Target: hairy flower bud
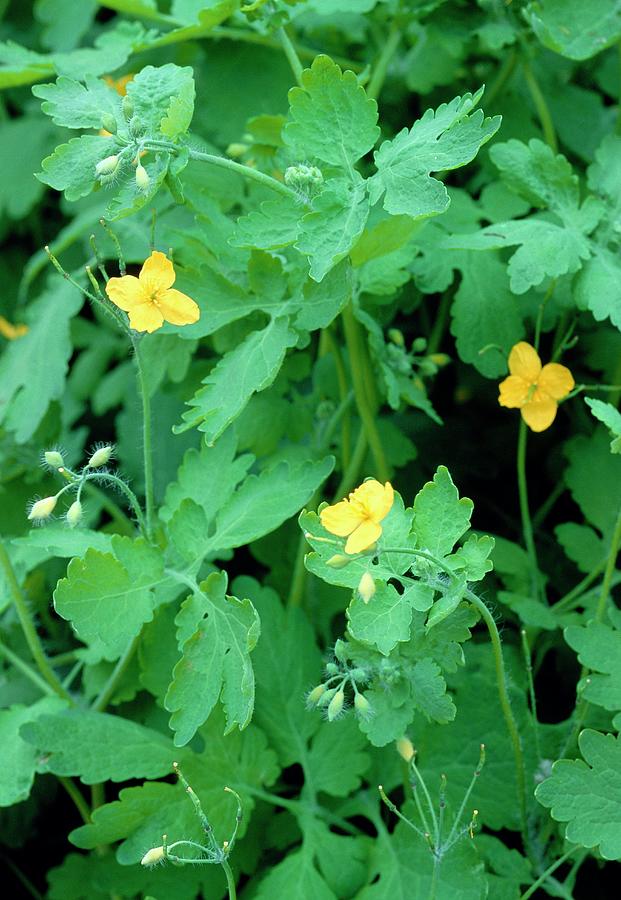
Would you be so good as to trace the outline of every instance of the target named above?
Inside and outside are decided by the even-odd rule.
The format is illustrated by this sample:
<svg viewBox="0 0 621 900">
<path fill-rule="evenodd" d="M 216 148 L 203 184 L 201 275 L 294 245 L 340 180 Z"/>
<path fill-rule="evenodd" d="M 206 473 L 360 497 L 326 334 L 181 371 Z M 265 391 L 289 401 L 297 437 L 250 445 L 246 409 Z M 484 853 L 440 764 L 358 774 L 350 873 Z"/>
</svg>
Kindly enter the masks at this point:
<svg viewBox="0 0 621 900">
<path fill-rule="evenodd" d="M 39 521 L 47 519 L 53 512 L 57 502 L 57 496 L 50 496 L 39 500 L 34 503 L 28 515 L 28 520 Z"/>
<path fill-rule="evenodd" d="M 414 748 L 411 741 L 405 736 L 396 741 L 396 749 L 403 759 L 408 763 L 411 761 L 415 754 Z"/>
<path fill-rule="evenodd" d="M 351 557 L 346 556 L 342 554 L 335 554 L 326 561 L 326 565 L 332 568 L 339 569 L 343 568 L 348 565 L 351 561 Z"/>
<path fill-rule="evenodd" d="M 233 158 L 238 158 L 244 155 L 245 152 L 249 149 L 247 144 L 241 143 L 230 143 L 226 150 L 227 155 Z"/>
<path fill-rule="evenodd" d="M 118 155 L 112 155 L 107 157 L 106 157 L 98 162 L 95 167 L 95 173 L 96 177 L 112 175 L 116 170 L 119 163 L 119 159 Z"/>
<path fill-rule="evenodd" d="M 358 587 L 358 594 L 366 605 L 376 593 L 376 586 L 371 574 L 367 571 L 361 577 Z"/>
<path fill-rule="evenodd" d="M 316 705 L 324 694 L 326 690 L 326 686 L 323 684 L 319 684 L 314 688 L 310 691 L 307 697 L 307 706 L 310 707 Z"/>
<path fill-rule="evenodd" d="M 392 342 L 396 345 L 400 347 L 404 347 L 405 345 L 404 337 L 401 331 L 395 328 L 388 329 L 388 336 Z"/>
<path fill-rule="evenodd" d="M 99 448 L 91 455 L 87 465 L 91 468 L 98 468 L 106 465 L 109 461 L 113 452 L 113 447 L 110 445 L 106 445 Z"/>
<path fill-rule="evenodd" d="M 150 182 L 150 178 L 145 168 L 140 164 L 136 168 L 135 174 L 135 178 L 136 184 L 139 190 L 144 191 L 148 189 Z"/>
<path fill-rule="evenodd" d="M 372 711 L 371 705 L 364 695 L 358 692 L 355 696 L 354 703 L 354 707 L 356 712 L 360 717 L 365 719 L 369 717 Z"/>
<path fill-rule="evenodd" d="M 124 117 L 128 120 L 133 116 L 134 108 L 133 103 L 130 97 L 126 95 L 123 98 L 121 104 Z"/>
<path fill-rule="evenodd" d="M 102 128 L 111 134 L 116 134 L 117 130 L 117 123 L 115 117 L 110 113 L 104 112 L 101 118 L 101 122 Z"/>
<path fill-rule="evenodd" d="M 82 505 L 80 501 L 76 500 L 71 505 L 67 511 L 66 516 L 66 520 L 68 525 L 73 528 L 79 523 L 82 517 L 83 511 Z"/>
<path fill-rule="evenodd" d="M 344 691 L 340 689 L 336 691 L 329 704 L 327 712 L 329 722 L 332 721 L 339 716 L 342 711 L 344 703 Z"/>
<path fill-rule="evenodd" d="M 165 855 L 163 846 L 159 846 L 151 849 L 141 858 L 141 865 L 149 867 L 157 864 L 165 858 Z"/>
<path fill-rule="evenodd" d="M 64 460 L 62 454 L 56 450 L 50 451 L 45 451 L 44 456 L 45 463 L 52 468 L 56 469 L 64 466 Z"/>
</svg>

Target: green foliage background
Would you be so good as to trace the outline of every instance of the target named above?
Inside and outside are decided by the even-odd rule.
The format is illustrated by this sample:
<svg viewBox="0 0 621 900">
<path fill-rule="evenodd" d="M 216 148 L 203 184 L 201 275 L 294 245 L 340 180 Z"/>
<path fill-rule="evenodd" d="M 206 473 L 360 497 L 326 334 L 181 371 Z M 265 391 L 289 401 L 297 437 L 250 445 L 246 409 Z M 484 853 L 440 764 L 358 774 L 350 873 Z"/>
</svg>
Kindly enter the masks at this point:
<svg viewBox="0 0 621 900">
<path fill-rule="evenodd" d="M 0 540 L 0 838 L 9 894 L 62 900 L 223 898 L 254 900 L 392 900 L 611 896 L 616 861 L 621 857 L 621 616 L 615 602 L 621 534 L 621 225 L 620 4 L 615 0 L 133 0 L 0 0 L 0 239 Z M 138 336 L 102 293 L 108 276 L 137 271 L 154 247 L 175 259 L 176 287 L 199 303 L 200 321 Z M 548 431 L 529 435 L 516 410 L 501 409 L 496 398 L 511 347 L 524 339 L 572 370 L 577 386 Z M 347 495 L 368 476 L 393 483 L 397 492 L 377 547 L 338 566 L 343 544 L 323 529 L 316 510 Z M 209 818 L 219 849 L 232 835 L 237 791 L 244 811 L 235 846 L 220 852 L 232 875 L 190 850 L 194 864 L 141 867 L 143 854 L 163 841 L 205 841 L 200 819 L 174 772 L 177 761 Z M 65 487 L 52 520 L 32 529 L 27 504 Z M 62 519 L 79 483 L 84 516 L 74 529 Z M 83 468 L 99 445 L 116 448 L 105 469 Z M 413 769 L 396 750 L 406 736 L 417 750 Z M 97 177 L 96 164 L 118 153 L 114 174 Z M 367 572 L 376 592 L 367 604 L 357 589 Z M 39 464 L 50 449 L 62 452 L 62 467 Z M 327 687 L 318 705 L 305 699 L 321 683 Z M 134 178 L 139 158 L 149 178 L 145 187 Z M 344 709 L 329 703 L 343 685 Z"/>
</svg>

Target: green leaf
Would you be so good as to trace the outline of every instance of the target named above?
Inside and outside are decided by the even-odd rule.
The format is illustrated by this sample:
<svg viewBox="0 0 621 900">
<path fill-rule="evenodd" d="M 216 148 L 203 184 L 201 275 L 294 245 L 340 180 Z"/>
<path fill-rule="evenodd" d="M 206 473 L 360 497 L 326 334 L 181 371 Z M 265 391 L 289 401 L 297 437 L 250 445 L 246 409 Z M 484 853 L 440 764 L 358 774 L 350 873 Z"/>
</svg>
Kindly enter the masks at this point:
<svg viewBox="0 0 621 900">
<path fill-rule="evenodd" d="M 70 622 L 81 640 L 90 645 L 99 658 L 114 660 L 124 652 L 132 638 L 138 634 L 143 623 L 152 620 L 154 601 L 153 590 L 163 579 L 163 562 L 160 552 L 148 544 L 141 538 L 133 541 L 129 538 L 116 535 L 112 539 L 112 553 L 89 549 L 83 559 L 72 559 L 67 569 L 67 576 L 59 581 L 54 592 L 54 604 L 57 614 Z"/>
<path fill-rule="evenodd" d="M 416 706 L 428 720 L 443 724 L 450 722 L 455 718 L 456 709 L 452 699 L 447 693 L 447 686 L 439 666 L 431 658 L 424 658 L 415 664 L 409 676 L 412 692 L 412 699 Z"/>
<path fill-rule="evenodd" d="M 369 204 L 366 185 L 361 176 L 350 182 L 335 179 L 327 183 L 325 188 L 312 202 L 312 212 L 308 213 L 301 219 L 298 237 L 295 245 L 298 250 L 308 256 L 310 264 L 310 275 L 316 282 L 321 282 L 330 269 L 346 256 L 359 238 L 366 224 L 369 213 Z"/>
<path fill-rule="evenodd" d="M 565 641 L 578 653 L 578 659 L 583 666 L 592 671 L 580 683 L 578 689 L 580 696 L 589 702 L 613 711 L 621 710 L 621 633 L 605 624 L 597 622 L 590 622 L 585 626 L 569 626 L 564 631 Z"/>
<path fill-rule="evenodd" d="M 325 328 L 334 320 L 346 305 L 352 294 L 353 281 L 351 268 L 348 262 L 344 261 L 331 269 L 319 284 L 312 280 L 307 281 L 304 287 L 304 301 L 295 319 L 296 328 L 312 331 Z"/>
<path fill-rule="evenodd" d="M 83 135 L 57 147 L 53 154 L 45 158 L 41 164 L 43 171 L 35 175 L 39 180 L 57 190 L 64 191 L 67 201 L 75 201 L 91 193 L 95 185 L 95 168 L 98 162 L 111 154 L 110 138 L 92 135 Z"/>
<path fill-rule="evenodd" d="M 431 482 L 427 482 L 414 499 L 414 509 L 413 530 L 416 535 L 418 549 L 426 551 L 437 557 L 441 558 L 449 554 L 457 540 L 468 530 L 473 509 L 473 502 L 467 498 L 459 498 L 459 494 L 446 467 L 439 466 Z"/>
<path fill-rule="evenodd" d="M 56 144 L 54 130 L 50 124 L 39 116 L 25 115 L 0 122 L 0 144 L 3 148 L 2 180 L 0 182 L 0 212 L 12 219 L 23 219 L 46 191 L 41 182 L 32 175 L 38 168 L 42 157 Z"/>
<path fill-rule="evenodd" d="M 255 726 L 223 736 L 224 721 L 220 714 L 214 713 L 200 732 L 204 749 L 199 754 L 187 749 L 180 752 L 178 758 L 184 774 L 200 798 L 219 843 L 231 837 L 237 806 L 223 787 L 230 786 L 242 796 L 244 816 L 240 826 L 240 838 L 244 835 L 255 805 L 253 789 L 262 789 L 274 783 L 279 773 L 275 755 L 268 747 L 264 734 Z M 147 848 L 161 845 L 162 834 L 166 833 L 170 841 L 184 839 L 204 841 L 204 834 L 193 806 L 182 785 L 147 781 L 143 786 L 122 789 L 118 800 L 100 807 L 94 812 L 92 824 L 75 829 L 69 837 L 76 847 L 88 849 L 119 840 L 123 841 L 117 852 L 117 859 L 123 865 L 131 865 L 139 862 Z"/>
<path fill-rule="evenodd" d="M 410 635 L 410 625 L 412 617 L 412 608 L 405 597 L 399 594 L 392 585 L 379 582 L 376 586 L 376 592 L 367 604 L 356 593 L 347 610 L 348 628 L 351 635 L 357 640 L 372 644 L 383 654 L 388 656 L 398 642 L 407 641 Z"/>
<path fill-rule="evenodd" d="M 577 60 L 588 59 L 615 43 L 621 35 L 621 3 L 617 0 L 589 0 L 588 5 L 579 0 L 540 0 L 529 4 L 525 12 L 532 29 L 544 46 L 570 59 Z"/>
<path fill-rule="evenodd" d="M 367 98 L 354 73 L 350 71 L 344 72 L 326 55 L 318 55 L 311 66 L 302 73 L 302 87 L 293 87 L 289 93 L 290 110 L 288 121 L 283 131 L 284 144 L 289 147 L 293 158 L 300 162 L 309 158 L 332 165 L 348 169 L 375 145 L 380 133 L 377 124 L 377 105 L 375 101 Z"/>
<path fill-rule="evenodd" d="M 590 729 L 586 729 L 579 735 L 579 744 L 584 760 L 559 760 L 554 763 L 551 776 L 537 787 L 535 795 L 540 803 L 551 810 L 552 818 L 560 822 L 566 822 L 565 835 L 566 839 L 587 848 L 597 847 L 604 859 L 621 859 L 621 784 L 619 776 L 621 769 L 621 736 L 605 735 Z"/>
<path fill-rule="evenodd" d="M 377 172 L 370 180 L 371 203 L 375 204 L 385 192 L 384 209 L 393 214 L 405 214 L 415 218 L 437 215 L 445 211 L 449 205 L 448 193 L 442 182 L 432 177 L 430 173 L 454 169 L 464 165 L 473 160 L 480 148 L 493 136 L 500 126 L 500 116 L 485 120 L 482 111 L 474 109 L 484 92 L 481 88 L 476 94 L 466 94 L 438 107 L 437 111 L 429 110 L 409 129 L 404 129 L 391 141 L 385 141 L 375 153 Z"/>
<path fill-rule="evenodd" d="M 219 24 L 239 8 L 240 0 L 172 0 L 171 13 L 176 19 L 185 24 L 191 25 L 197 22 L 204 28 L 212 27 Z"/>
<path fill-rule="evenodd" d="M 593 415 L 607 427 L 613 436 L 610 447 L 612 453 L 616 454 L 621 453 L 621 414 L 613 404 L 593 398 L 585 397 L 585 401 L 590 408 Z"/>
<path fill-rule="evenodd" d="M 466 542 L 450 557 L 449 564 L 456 572 L 463 572 L 467 581 L 477 581 L 483 579 L 487 573 L 493 570 L 493 562 L 488 558 L 494 549 L 494 539 L 486 535 L 480 536 L 470 535 Z"/>
<path fill-rule="evenodd" d="M 254 248 L 266 250 L 280 249 L 294 243 L 299 233 L 300 219 L 305 209 L 303 205 L 294 198 L 279 195 L 278 199 L 263 201 L 257 210 L 253 210 L 249 214 L 238 219 L 234 233 L 230 240 L 231 246 L 246 248 Z"/>
<path fill-rule="evenodd" d="M 212 444 L 245 407 L 253 394 L 266 388 L 273 382 L 283 362 L 287 349 L 296 343 L 298 337 L 291 331 L 287 317 L 274 318 L 263 330 L 251 332 L 245 340 L 222 358 L 203 381 L 203 385 L 186 404 L 191 408 L 182 415 L 185 424 L 175 427 L 175 434 L 196 426 L 206 434 L 207 442 Z"/>
<path fill-rule="evenodd" d="M 118 93 L 101 80 L 87 75 L 84 84 L 64 76 L 59 77 L 55 83 L 36 85 L 32 88 L 32 94 L 44 101 L 41 107 L 43 112 L 50 116 L 56 125 L 77 129 L 92 128 L 98 129 L 102 128 L 102 115 L 106 113 L 120 120 L 121 110 L 121 99 Z"/>
<path fill-rule="evenodd" d="M 616 328 L 621 329 L 621 267 L 618 262 L 617 254 L 612 252 L 604 246 L 596 246 L 593 251 L 593 256 L 586 263 L 576 279 L 575 292 L 576 305 L 581 309 L 589 309 L 596 321 L 602 321 L 608 318 Z"/>
<path fill-rule="evenodd" d="M 27 318 L 29 330 L 26 335 L 10 343 L 4 352 L 0 361 L 0 424 L 15 434 L 15 438 L 20 444 L 29 439 L 37 429 L 51 402 L 60 398 L 65 388 L 65 379 L 72 350 L 69 330 L 72 317 L 81 309 L 83 298 L 79 291 L 59 278 L 30 306 Z"/>
<path fill-rule="evenodd" d="M 322 724 L 313 738 L 309 753 L 301 759 L 304 769 L 306 781 L 317 791 L 321 791 L 336 797 L 346 797 L 360 787 L 362 776 L 369 766 L 369 756 L 364 751 L 367 747 L 366 739 L 357 726 L 355 719 L 350 716 L 339 721 L 328 724 Z"/>
<path fill-rule="evenodd" d="M 193 115 L 195 91 L 192 67 L 179 67 L 172 63 L 159 67 L 145 66 L 127 86 L 127 94 L 133 105 L 135 118 L 150 136 L 161 134 L 170 140 L 175 141 L 188 130 Z"/>
<path fill-rule="evenodd" d="M 303 847 L 300 851 L 288 854 L 284 860 L 271 869 L 258 888 L 257 900 L 271 900 L 276 897 L 286 897 L 290 900 L 337 900 L 336 895 L 329 887 L 314 865 L 314 853 Z"/>
<path fill-rule="evenodd" d="M 249 657 L 256 644 L 260 633 L 259 617 L 250 600 L 242 600 L 226 595 L 227 578 L 225 573 L 214 573 L 198 586 L 198 590 L 184 602 L 176 619 L 178 639 L 182 655 L 173 672 L 173 679 L 165 699 L 165 706 L 171 713 L 170 726 L 175 732 L 175 746 L 184 746 L 208 718 L 218 699 L 222 700 L 226 718 L 226 734 L 237 726 L 240 730 L 248 726 L 254 707 L 254 675 Z"/>
<path fill-rule="evenodd" d="M 6 807 L 23 801 L 29 796 L 37 769 L 37 754 L 35 749 L 23 739 L 20 733 L 22 727 L 28 723 L 35 722 L 41 716 L 47 713 L 52 713 L 65 707 L 65 701 L 57 697 L 46 697 L 29 706 L 19 704 L 0 710 L 0 807 Z"/>
<path fill-rule="evenodd" d="M 39 767 L 39 772 L 50 772 L 62 776 L 79 776 L 84 783 L 93 784 L 109 780 L 118 782 L 136 778 L 155 778 L 171 773 L 175 752 L 172 743 L 160 733 L 122 717 L 85 710 L 70 709 L 51 715 L 46 714 L 23 726 L 21 732 L 21 737 L 43 754 Z"/>
<path fill-rule="evenodd" d="M 605 542 L 609 544 L 616 522 L 617 512 L 621 505 L 621 459 L 616 455 L 610 454 L 608 436 L 600 427 L 592 436 L 579 435 L 571 439 L 566 445 L 566 455 L 569 461 L 565 474 L 565 480 L 574 500 L 580 507 L 586 519 L 602 532 Z M 598 474 L 598 478 L 593 478 L 594 471 Z"/>
<path fill-rule="evenodd" d="M 582 572 L 589 573 L 606 558 L 607 550 L 602 540 L 590 526 L 573 523 L 564 523 L 555 527 L 554 531 L 567 556 L 574 562 Z"/>
</svg>

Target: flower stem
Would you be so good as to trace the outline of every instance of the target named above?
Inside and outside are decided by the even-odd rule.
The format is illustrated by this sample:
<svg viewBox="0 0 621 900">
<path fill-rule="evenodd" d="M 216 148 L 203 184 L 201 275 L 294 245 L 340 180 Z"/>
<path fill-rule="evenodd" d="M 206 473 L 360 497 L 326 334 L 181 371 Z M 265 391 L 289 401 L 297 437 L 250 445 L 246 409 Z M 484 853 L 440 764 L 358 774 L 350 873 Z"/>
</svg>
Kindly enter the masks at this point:
<svg viewBox="0 0 621 900">
<path fill-rule="evenodd" d="M 465 596 L 476 608 L 480 613 L 487 627 L 491 640 L 496 672 L 497 688 L 503 714 L 513 747 L 522 833 L 525 847 L 528 846 L 527 835 L 526 781 L 524 760 L 520 736 L 509 698 L 507 687 L 507 680 L 500 637 L 495 621 L 485 603 L 472 591 L 466 589 Z"/>
<path fill-rule="evenodd" d="M 303 86 L 302 77 L 303 67 L 297 52 L 285 28 L 281 27 L 277 32 L 282 47 L 289 63 L 298 85 Z"/>
<path fill-rule="evenodd" d="M 557 868 L 558 868 L 578 849 L 578 845 L 575 845 L 565 852 L 562 856 L 549 866 L 525 892 L 521 894 L 519 900 L 528 900 L 535 892 Z"/>
<path fill-rule="evenodd" d="M 139 642 L 140 632 L 128 645 L 126 649 L 118 661 L 101 691 L 91 706 L 92 711 L 101 712 L 105 709 L 113 696 L 132 659 Z"/>
<path fill-rule="evenodd" d="M 72 800 L 82 819 L 85 824 L 91 824 L 91 814 L 87 804 L 79 790 L 70 778 L 58 776 L 58 780 Z"/>
<path fill-rule="evenodd" d="M 8 647 L 0 641 L 0 656 L 2 656 L 11 664 L 23 674 L 46 695 L 55 697 L 56 693 L 49 684 L 40 677 L 34 669 L 23 660 Z"/>
<path fill-rule="evenodd" d="M 270 176 L 258 170 L 223 157 L 191 149 L 190 152 L 190 158 L 220 167 L 236 173 L 247 179 L 252 180 L 281 194 L 298 202 L 298 195 L 285 184 Z M 173 144 L 170 149 L 176 149 Z"/>
<path fill-rule="evenodd" d="M 387 75 L 388 67 L 401 41 L 402 31 L 395 21 L 393 22 L 388 33 L 387 37 L 373 70 L 373 73 L 366 92 L 368 97 L 376 101 L 380 94 Z"/>
<path fill-rule="evenodd" d="M 517 470 L 519 501 L 523 535 L 530 563 L 531 587 L 533 598 L 538 599 L 540 594 L 539 588 L 540 582 L 538 563 L 529 508 L 526 471 L 527 424 L 521 418 L 519 428 L 517 458 Z"/>
<path fill-rule="evenodd" d="M 234 876 L 231 868 L 227 860 L 223 858 L 221 865 L 226 875 L 229 900 L 236 900 L 237 895 L 236 892 L 236 888 Z"/>
<path fill-rule="evenodd" d="M 382 443 L 376 426 L 375 413 L 370 403 L 365 386 L 364 374 L 365 368 L 370 365 L 363 342 L 360 327 L 354 315 L 351 300 L 342 312 L 342 318 L 347 348 L 350 360 L 351 375 L 357 408 L 374 460 L 377 479 L 383 482 L 389 479 L 389 469 Z"/>
<path fill-rule="evenodd" d="M 4 545 L 0 541 L 0 565 L 4 572 L 23 632 L 33 658 L 40 673 L 56 694 L 72 703 L 72 698 L 62 685 L 48 661 L 33 622 L 26 599 L 17 580 L 12 564 Z"/>
<path fill-rule="evenodd" d="M 148 539 L 152 540 L 154 502 L 152 443 L 151 402 L 139 341 L 132 336 L 132 343 L 136 360 L 139 388 L 142 404 L 143 432 L 143 460 L 145 487 L 146 533 Z"/>
<path fill-rule="evenodd" d="M 91 481 L 95 480 L 111 482 L 125 495 L 136 517 L 139 526 L 142 532 L 146 534 L 147 532 L 145 520 L 140 504 L 135 494 L 123 479 L 109 472 L 95 472 L 85 477 L 86 484 L 84 488 L 88 489 Z M 128 517 L 122 514 L 126 521 Z"/>
<path fill-rule="evenodd" d="M 538 116 L 546 143 L 550 146 L 554 153 L 558 152 L 558 144 L 555 130 L 552 118 L 546 101 L 540 86 L 528 61 L 522 58 L 522 67 L 525 79 Z"/>
<path fill-rule="evenodd" d="M 558 613 L 571 609 L 574 605 L 574 601 L 580 598 L 585 592 L 588 587 L 599 577 L 606 565 L 606 560 L 601 562 L 589 573 L 571 590 L 557 601 L 551 608 L 553 612 Z"/>
</svg>

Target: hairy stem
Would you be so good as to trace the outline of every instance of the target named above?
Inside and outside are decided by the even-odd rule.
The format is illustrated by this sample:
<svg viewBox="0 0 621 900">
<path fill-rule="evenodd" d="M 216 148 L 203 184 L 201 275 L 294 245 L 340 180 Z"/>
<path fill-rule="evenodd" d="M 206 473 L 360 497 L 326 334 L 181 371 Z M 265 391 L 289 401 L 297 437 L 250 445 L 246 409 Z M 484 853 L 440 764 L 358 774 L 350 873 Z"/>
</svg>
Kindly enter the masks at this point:
<svg viewBox="0 0 621 900">
<path fill-rule="evenodd" d="M 236 886 L 234 876 L 231 868 L 227 860 L 223 858 L 221 865 L 226 875 L 229 900 L 236 900 L 237 895 L 236 892 Z"/>
<path fill-rule="evenodd" d="M 136 361 L 140 395 L 142 404 L 143 434 L 143 459 L 145 486 L 146 533 L 148 539 L 152 540 L 154 505 L 153 463 L 152 448 L 151 399 L 139 342 L 132 336 L 132 342 Z"/>
<path fill-rule="evenodd" d="M 241 175 L 245 178 L 256 182 L 293 200 L 298 200 L 298 195 L 285 184 L 270 176 L 258 170 L 223 157 L 191 149 L 190 152 L 190 158 L 217 166 L 223 168 Z M 173 144 L 170 149 L 176 149 Z"/>
<path fill-rule="evenodd" d="M 547 868 L 531 885 L 525 892 L 520 895 L 520 900 L 528 900 L 535 892 L 547 879 L 559 867 L 579 848 L 576 844 L 567 851 L 558 859 Z"/>
<path fill-rule="evenodd" d="M 539 588 L 540 584 L 539 569 L 529 508 L 526 471 L 527 426 L 523 419 L 520 419 L 517 455 L 517 470 L 519 501 L 523 535 L 530 563 L 531 587 L 534 599 L 539 598 L 540 593 Z"/>
<path fill-rule="evenodd" d="M 280 42 L 291 68 L 295 78 L 299 86 L 303 86 L 302 77 L 303 67 L 295 47 L 292 42 L 286 29 L 282 26 L 278 31 L 278 35 Z"/>
<path fill-rule="evenodd" d="M 40 673 L 56 694 L 72 703 L 72 698 L 62 685 L 47 658 L 37 632 L 25 597 L 18 582 L 11 562 L 3 543 L 0 541 L 0 565 L 4 572 L 23 632 L 32 656 Z"/>
</svg>

